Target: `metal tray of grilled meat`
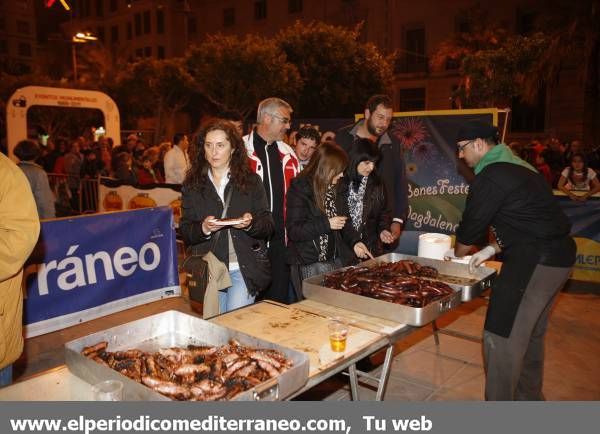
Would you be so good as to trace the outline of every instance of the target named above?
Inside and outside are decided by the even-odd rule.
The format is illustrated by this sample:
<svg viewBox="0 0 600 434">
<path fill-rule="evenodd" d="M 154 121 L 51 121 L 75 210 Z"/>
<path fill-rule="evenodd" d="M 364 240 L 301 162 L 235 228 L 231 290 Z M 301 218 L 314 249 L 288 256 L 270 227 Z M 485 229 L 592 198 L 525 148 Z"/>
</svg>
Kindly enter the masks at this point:
<svg viewBox="0 0 600 434">
<path fill-rule="evenodd" d="M 437 269 L 439 273 L 438 277 L 433 280 L 445 283 L 452 288 L 461 291 L 461 301 L 466 302 L 478 297 L 482 292 L 491 287 L 493 281 L 497 273 L 495 269 L 481 266 L 477 268 L 475 274 L 471 274 L 468 268 L 468 264 L 433 259 L 396 253 L 389 253 L 363 263 L 365 265 L 377 263 L 397 262 L 401 260 L 410 260 L 418 263 L 421 265 L 431 266 Z"/>
<path fill-rule="evenodd" d="M 171 310 L 98 332 L 66 343 L 65 348 L 66 363 L 71 372 L 92 385 L 105 380 L 121 380 L 124 384 L 124 399 L 132 401 L 142 400 L 163 401 L 171 399 L 129 378 L 80 354 L 83 348 L 96 344 L 102 341 L 108 341 L 108 351 L 117 351 L 131 349 L 137 349 L 148 352 L 157 352 L 160 348 L 183 347 L 190 345 L 208 345 L 215 346 L 226 345 L 231 338 L 250 347 L 278 350 L 293 362 L 293 366 L 279 375 L 235 396 L 232 401 L 254 401 L 261 400 L 272 401 L 284 399 L 303 386 L 307 382 L 309 369 L 309 357 L 301 352 L 283 347 L 183 313 Z"/>
<path fill-rule="evenodd" d="M 468 273 L 468 265 L 428 259 L 409 255 L 391 253 L 360 263 L 367 266 L 385 262 L 396 262 L 400 260 L 412 260 L 421 264 L 435 267 L 443 278 L 437 280 L 448 284 L 456 292 L 452 294 L 430 303 L 420 308 L 384 301 L 323 286 L 324 274 L 305 279 L 303 283 L 303 291 L 304 297 L 327 304 L 413 326 L 423 326 L 433 321 L 443 314 L 458 306 L 462 301 L 466 301 L 462 292 L 466 288 L 469 299 L 479 293 L 495 273 L 493 269 L 478 270 L 478 276 L 489 276 L 484 279 L 478 280 Z"/>
</svg>

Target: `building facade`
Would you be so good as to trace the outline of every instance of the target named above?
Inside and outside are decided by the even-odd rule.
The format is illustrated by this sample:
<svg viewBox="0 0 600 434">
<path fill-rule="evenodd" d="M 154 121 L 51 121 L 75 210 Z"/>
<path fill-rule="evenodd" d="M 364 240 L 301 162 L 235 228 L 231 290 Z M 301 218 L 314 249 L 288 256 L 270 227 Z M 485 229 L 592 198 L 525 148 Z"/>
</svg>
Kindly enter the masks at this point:
<svg viewBox="0 0 600 434">
<path fill-rule="evenodd" d="M 36 21 L 33 0 L 0 0 L 0 70 L 16 74 L 22 74 L 30 72 L 34 69 L 37 51 Z"/>
<path fill-rule="evenodd" d="M 467 12 L 475 4 L 472 0 L 335 0 L 78 0 L 73 5 L 74 14 L 70 22 L 64 25 L 65 32 L 92 31 L 118 56 L 131 60 L 146 57 L 164 58 L 183 55 L 187 45 L 200 42 L 209 35 L 220 33 L 242 35 L 250 32 L 271 37 L 281 29 L 298 21 L 308 22 L 316 20 L 352 28 L 362 22 L 361 40 L 374 43 L 385 53 L 398 53 L 392 90 L 396 111 L 446 110 L 458 108 L 458 103 L 452 96 L 460 81 L 457 64 L 449 62 L 442 71 L 432 71 L 429 66 L 429 59 L 441 42 L 454 33 L 465 30 Z M 534 106 L 527 106 L 516 102 L 512 104 L 509 131 L 511 138 L 556 135 L 563 139 L 572 139 L 582 136 L 583 90 L 582 78 L 575 69 L 563 72 L 559 85 L 546 92 Z M 544 3 L 538 0 L 506 0 L 502 2 L 481 2 L 489 17 L 511 32 L 526 33 L 531 30 L 534 17 Z"/>
<path fill-rule="evenodd" d="M 73 0 L 72 19 L 63 24 L 63 32 L 68 36 L 74 35 L 78 32 L 89 32 L 98 37 L 100 43 L 110 50 L 115 58 L 132 61 L 138 59 L 150 57 L 159 59 L 182 56 L 188 43 L 187 36 L 189 32 L 187 28 L 189 9 L 187 2 L 179 0 L 130 0 Z"/>
</svg>

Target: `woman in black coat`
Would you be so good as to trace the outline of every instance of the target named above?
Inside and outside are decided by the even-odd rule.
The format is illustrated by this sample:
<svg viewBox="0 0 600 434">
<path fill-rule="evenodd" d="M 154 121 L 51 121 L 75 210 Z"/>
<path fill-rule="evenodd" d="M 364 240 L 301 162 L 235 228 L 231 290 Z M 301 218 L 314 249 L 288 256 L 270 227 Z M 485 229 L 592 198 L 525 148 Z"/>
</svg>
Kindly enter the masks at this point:
<svg viewBox="0 0 600 434">
<path fill-rule="evenodd" d="M 297 296 L 301 297 L 301 283 L 303 279 L 332 270 L 341 266 L 340 253 L 341 238 L 353 248 L 355 255 L 366 258 L 370 252 L 360 240 L 350 226 L 347 207 L 339 207 L 336 198 L 336 184 L 341 178 L 348 162 L 348 157 L 338 145 L 327 142 L 320 145 L 306 168 L 291 183 L 287 196 L 286 226 L 288 239 L 288 262 L 292 264 L 291 271 L 292 280 Z"/>
<path fill-rule="evenodd" d="M 390 231 L 390 226 L 392 221 L 391 210 L 387 202 L 385 187 L 374 171 L 377 162 L 379 158 L 379 152 L 373 143 L 367 139 L 359 139 L 354 142 L 349 150 L 349 156 L 350 162 L 339 187 L 338 198 L 349 209 L 350 225 L 358 234 L 360 240 L 364 243 L 371 253 L 377 256 L 382 255 L 384 251 L 382 243 L 390 244 L 394 241 L 393 237 Z M 344 265 L 356 263 L 358 258 L 350 248 L 341 249 Z"/>
<path fill-rule="evenodd" d="M 274 225 L 261 179 L 251 171 L 243 142 L 233 125 L 226 121 L 216 119 L 206 125 L 196 146 L 191 149 L 191 168 L 186 177 L 182 191 L 182 216 L 180 231 L 186 245 L 191 246 L 194 254 L 203 254 L 210 251 L 228 267 L 233 286 L 219 292 L 219 303 L 221 313 L 253 303 L 257 294 L 269 286 L 271 271 L 257 263 L 257 255 L 266 251 L 266 241 L 272 233 Z M 224 218 L 238 219 L 240 223 L 223 226 L 219 221 L 228 195 L 232 195 Z M 218 238 L 215 245 L 213 239 L 218 233 Z"/>
</svg>

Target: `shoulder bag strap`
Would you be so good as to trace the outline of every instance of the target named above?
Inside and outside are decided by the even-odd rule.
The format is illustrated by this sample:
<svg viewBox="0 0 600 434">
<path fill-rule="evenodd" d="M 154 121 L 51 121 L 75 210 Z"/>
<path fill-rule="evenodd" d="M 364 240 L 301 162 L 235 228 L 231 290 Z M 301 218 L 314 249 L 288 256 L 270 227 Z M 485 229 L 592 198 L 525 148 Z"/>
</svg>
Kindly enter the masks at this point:
<svg viewBox="0 0 600 434">
<path fill-rule="evenodd" d="M 231 199 L 233 189 L 233 185 L 228 191 L 226 195 L 223 210 L 221 215 L 221 219 L 225 218 Z M 216 233 L 211 242 L 210 251 L 213 251 L 216 246 L 216 244 L 222 231 L 223 230 L 221 230 Z"/>
</svg>

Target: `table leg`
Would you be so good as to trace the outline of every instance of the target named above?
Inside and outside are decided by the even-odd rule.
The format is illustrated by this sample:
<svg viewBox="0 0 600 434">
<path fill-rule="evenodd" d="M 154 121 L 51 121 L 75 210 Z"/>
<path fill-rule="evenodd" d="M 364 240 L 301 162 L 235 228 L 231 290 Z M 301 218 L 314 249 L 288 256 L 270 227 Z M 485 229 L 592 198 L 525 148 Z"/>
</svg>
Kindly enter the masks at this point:
<svg viewBox="0 0 600 434">
<path fill-rule="evenodd" d="M 375 400 L 378 401 L 382 401 L 384 396 L 389 378 L 392 363 L 393 359 L 393 350 L 394 348 L 392 344 L 390 344 L 387 349 L 382 369 Z"/>
<path fill-rule="evenodd" d="M 436 347 L 439 347 L 439 338 L 438 333 L 439 329 L 438 329 L 436 321 L 434 320 L 432 323 L 433 334 Z"/>
<path fill-rule="evenodd" d="M 360 400 L 359 396 L 358 387 L 358 377 L 355 363 L 354 363 L 349 366 L 349 375 L 351 394 L 351 400 L 354 401 L 358 401 Z"/>
</svg>

